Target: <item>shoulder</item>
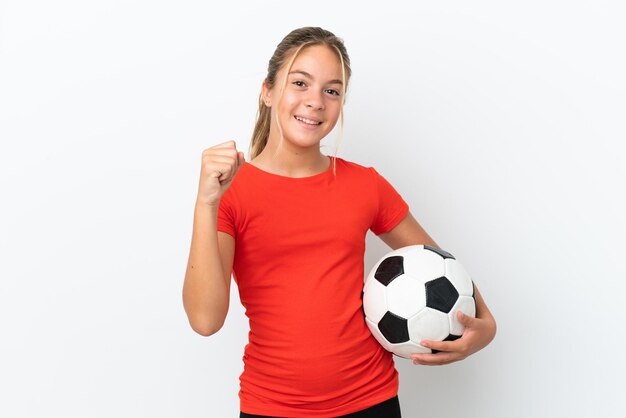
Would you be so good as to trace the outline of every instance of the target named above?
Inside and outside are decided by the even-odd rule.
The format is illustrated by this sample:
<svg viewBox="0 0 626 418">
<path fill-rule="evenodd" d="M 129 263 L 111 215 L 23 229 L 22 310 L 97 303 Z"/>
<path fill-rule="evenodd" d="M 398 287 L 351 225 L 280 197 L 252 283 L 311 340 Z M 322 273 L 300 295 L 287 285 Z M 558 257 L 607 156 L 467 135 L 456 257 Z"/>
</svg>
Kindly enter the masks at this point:
<svg viewBox="0 0 626 418">
<path fill-rule="evenodd" d="M 395 196 L 397 191 L 384 174 L 373 166 L 367 166 L 356 162 L 338 158 L 337 163 L 339 167 L 340 161 L 345 168 L 344 172 L 355 173 L 351 176 L 345 176 L 355 181 L 357 181 L 364 186 L 371 187 L 378 190 L 379 194 L 384 195 L 391 194 Z"/>
<path fill-rule="evenodd" d="M 339 157 L 336 157 L 336 163 L 338 168 L 341 167 L 342 171 L 353 173 L 358 175 L 369 176 L 375 175 L 377 173 L 374 167 L 365 165 Z"/>
<path fill-rule="evenodd" d="M 380 187 L 380 183 L 384 181 L 384 177 L 377 171 L 375 167 L 337 157 L 337 170 L 338 176 L 342 176 L 347 181 L 352 184 L 359 184 L 369 189 Z"/>
<path fill-rule="evenodd" d="M 252 184 L 255 180 L 255 170 L 259 170 L 246 161 L 238 170 L 229 187 L 225 193 L 237 194 L 241 190 L 245 191 L 247 188 L 254 187 Z"/>
</svg>

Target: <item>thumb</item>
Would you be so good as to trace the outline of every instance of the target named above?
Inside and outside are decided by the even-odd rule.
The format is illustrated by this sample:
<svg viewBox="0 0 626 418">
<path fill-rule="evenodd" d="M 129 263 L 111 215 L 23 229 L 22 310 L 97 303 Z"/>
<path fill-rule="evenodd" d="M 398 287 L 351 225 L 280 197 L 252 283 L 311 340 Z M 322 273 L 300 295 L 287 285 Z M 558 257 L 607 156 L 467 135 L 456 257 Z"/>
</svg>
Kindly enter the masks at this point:
<svg viewBox="0 0 626 418">
<path fill-rule="evenodd" d="M 466 327 L 470 327 L 474 324 L 475 318 L 467 315 L 462 312 L 463 311 L 457 311 L 456 316 L 460 323 Z"/>
<path fill-rule="evenodd" d="M 239 163 L 241 164 L 245 161 L 245 157 L 243 152 L 238 152 Z"/>
</svg>

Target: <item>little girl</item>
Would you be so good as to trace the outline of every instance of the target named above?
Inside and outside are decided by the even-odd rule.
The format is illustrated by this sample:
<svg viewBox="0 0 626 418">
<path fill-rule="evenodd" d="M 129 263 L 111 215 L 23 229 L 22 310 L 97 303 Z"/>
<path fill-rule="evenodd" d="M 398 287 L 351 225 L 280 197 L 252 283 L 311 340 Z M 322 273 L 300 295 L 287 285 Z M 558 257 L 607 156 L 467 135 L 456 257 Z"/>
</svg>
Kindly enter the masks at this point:
<svg viewBox="0 0 626 418">
<path fill-rule="evenodd" d="M 259 112 L 250 147 L 250 163 L 232 140 L 204 149 L 194 219 L 192 241 L 183 290 L 183 304 L 192 329 L 207 337 L 221 329 L 228 311 L 231 273 L 238 286 L 240 299 L 250 323 L 249 342 L 244 349 L 244 370 L 240 377 L 240 417 L 369 417 L 394 418 L 402 416 L 397 394 L 399 382 L 392 355 L 375 340 L 366 325 L 362 305 L 366 232 L 370 230 L 393 249 L 416 244 L 438 246 L 411 215 L 407 204 L 390 183 L 373 168 L 320 153 L 320 142 L 335 126 L 342 113 L 351 70 L 349 58 L 342 40 L 318 26 L 293 30 L 280 43 L 270 61 L 259 99 Z M 422 345 L 441 351 L 436 354 L 413 354 L 414 364 L 439 365 L 461 360 L 486 346 L 495 336 L 496 322 L 476 288 L 476 319 L 459 313 L 458 320 L 466 327 L 462 337 L 453 342 L 421 341 Z"/>
</svg>

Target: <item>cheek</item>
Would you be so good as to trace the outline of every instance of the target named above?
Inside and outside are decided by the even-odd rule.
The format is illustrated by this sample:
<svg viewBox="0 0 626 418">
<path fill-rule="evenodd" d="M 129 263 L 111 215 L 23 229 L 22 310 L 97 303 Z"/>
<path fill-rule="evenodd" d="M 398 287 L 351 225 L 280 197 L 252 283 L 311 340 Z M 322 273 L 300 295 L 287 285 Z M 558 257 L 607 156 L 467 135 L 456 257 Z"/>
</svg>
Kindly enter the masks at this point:
<svg viewBox="0 0 626 418">
<path fill-rule="evenodd" d="M 296 105 L 293 100 L 289 100 L 291 99 L 284 97 L 277 109 L 279 113 L 281 118 L 287 118 L 291 117 L 291 114 L 296 112 L 295 111 Z"/>
<path fill-rule="evenodd" d="M 341 109 L 341 105 L 338 101 L 328 105 L 327 109 L 330 116 L 331 114 L 333 120 L 338 120 L 340 115 Z"/>
</svg>

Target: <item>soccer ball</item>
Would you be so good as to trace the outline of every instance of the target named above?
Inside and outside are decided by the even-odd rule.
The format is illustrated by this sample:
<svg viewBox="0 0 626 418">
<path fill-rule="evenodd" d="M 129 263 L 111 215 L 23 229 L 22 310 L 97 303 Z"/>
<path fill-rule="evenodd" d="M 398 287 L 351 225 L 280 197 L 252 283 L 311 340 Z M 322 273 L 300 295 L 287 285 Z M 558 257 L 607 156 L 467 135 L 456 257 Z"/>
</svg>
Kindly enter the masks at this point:
<svg viewBox="0 0 626 418">
<path fill-rule="evenodd" d="M 386 254 L 373 268 L 365 280 L 363 291 L 363 307 L 366 323 L 373 335 L 384 348 L 398 356 L 408 358 L 415 353 L 434 353 L 438 352 L 420 345 L 421 340 L 451 341 L 460 338 L 465 328 L 456 318 L 456 313 L 459 309 L 468 316 L 475 317 L 474 283 L 465 269 L 450 253 L 428 245 L 412 245 L 397 249 Z"/>
</svg>

